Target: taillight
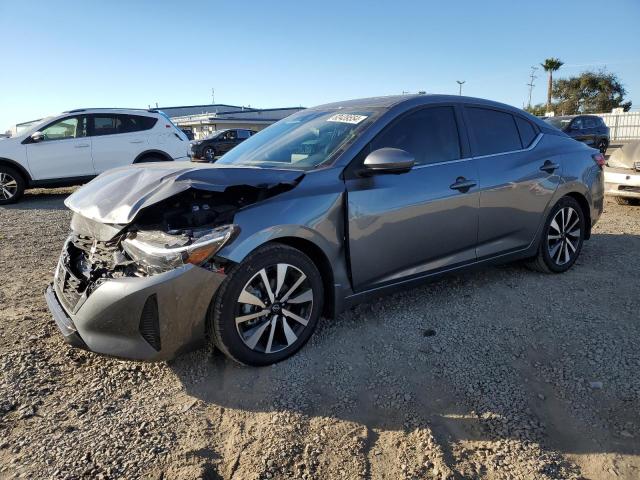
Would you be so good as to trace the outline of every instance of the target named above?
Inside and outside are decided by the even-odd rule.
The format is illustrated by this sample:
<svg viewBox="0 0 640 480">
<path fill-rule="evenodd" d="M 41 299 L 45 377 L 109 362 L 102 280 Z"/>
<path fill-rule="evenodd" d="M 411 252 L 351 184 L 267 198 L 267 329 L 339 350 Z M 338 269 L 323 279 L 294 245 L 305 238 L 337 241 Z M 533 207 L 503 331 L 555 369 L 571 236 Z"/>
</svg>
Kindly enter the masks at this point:
<svg viewBox="0 0 640 480">
<path fill-rule="evenodd" d="M 605 166 L 606 162 L 606 160 L 604 154 L 600 153 L 599 153 L 592 155 L 592 157 L 593 159 L 599 167 L 602 168 Z"/>
</svg>

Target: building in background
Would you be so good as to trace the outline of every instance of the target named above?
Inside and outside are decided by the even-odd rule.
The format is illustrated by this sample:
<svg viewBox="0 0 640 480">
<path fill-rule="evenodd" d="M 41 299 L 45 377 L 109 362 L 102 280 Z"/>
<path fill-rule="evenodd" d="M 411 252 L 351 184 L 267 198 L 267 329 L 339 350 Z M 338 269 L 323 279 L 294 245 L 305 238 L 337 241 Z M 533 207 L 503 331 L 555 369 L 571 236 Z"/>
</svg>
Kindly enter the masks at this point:
<svg viewBox="0 0 640 480">
<path fill-rule="evenodd" d="M 303 107 L 295 107 L 264 109 L 215 104 L 209 105 L 170 107 L 159 107 L 179 128 L 192 131 L 195 139 L 201 139 L 216 130 L 232 128 L 244 128 L 258 131 L 294 113 L 304 109 Z"/>
</svg>

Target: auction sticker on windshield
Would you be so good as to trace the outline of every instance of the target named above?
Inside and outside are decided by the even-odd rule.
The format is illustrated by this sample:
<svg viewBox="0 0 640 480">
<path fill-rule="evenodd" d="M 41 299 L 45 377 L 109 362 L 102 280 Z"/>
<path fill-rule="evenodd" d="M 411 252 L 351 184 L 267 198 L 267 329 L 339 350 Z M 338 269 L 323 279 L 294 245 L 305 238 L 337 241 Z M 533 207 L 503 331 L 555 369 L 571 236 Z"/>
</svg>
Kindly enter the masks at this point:
<svg viewBox="0 0 640 480">
<path fill-rule="evenodd" d="M 332 122 L 336 122 L 354 124 L 358 124 L 368 117 L 365 115 L 350 114 L 342 113 L 334 115 L 327 119 L 327 121 Z"/>
</svg>

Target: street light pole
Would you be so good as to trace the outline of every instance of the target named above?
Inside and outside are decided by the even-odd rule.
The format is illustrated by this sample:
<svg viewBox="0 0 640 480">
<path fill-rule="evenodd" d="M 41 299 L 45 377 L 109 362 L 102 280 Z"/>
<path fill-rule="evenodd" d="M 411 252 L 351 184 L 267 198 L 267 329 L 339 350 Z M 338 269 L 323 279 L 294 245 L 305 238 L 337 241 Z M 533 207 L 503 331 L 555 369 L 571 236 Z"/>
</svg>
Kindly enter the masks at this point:
<svg viewBox="0 0 640 480">
<path fill-rule="evenodd" d="M 465 81 L 456 80 L 456 81 L 459 85 L 459 94 L 461 97 L 462 91 L 462 85 L 467 82 Z"/>
</svg>

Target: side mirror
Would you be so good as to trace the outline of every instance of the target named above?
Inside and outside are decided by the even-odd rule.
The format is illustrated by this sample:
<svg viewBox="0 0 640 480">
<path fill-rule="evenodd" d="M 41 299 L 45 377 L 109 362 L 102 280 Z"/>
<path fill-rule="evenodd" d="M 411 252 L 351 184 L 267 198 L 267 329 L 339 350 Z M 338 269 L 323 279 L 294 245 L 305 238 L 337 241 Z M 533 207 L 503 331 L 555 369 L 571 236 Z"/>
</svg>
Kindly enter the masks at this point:
<svg viewBox="0 0 640 480">
<path fill-rule="evenodd" d="M 34 132 L 30 137 L 32 143 L 37 143 L 42 141 L 46 138 L 45 137 L 43 133 L 38 131 L 39 132 Z"/>
<path fill-rule="evenodd" d="M 391 148 L 381 148 L 368 154 L 364 161 L 365 172 L 374 173 L 395 173 L 395 174 L 407 172 L 415 165 L 415 158 L 409 153 L 401 149 Z"/>
</svg>

